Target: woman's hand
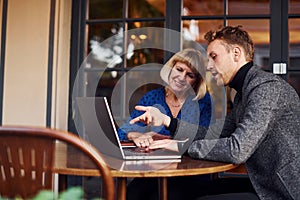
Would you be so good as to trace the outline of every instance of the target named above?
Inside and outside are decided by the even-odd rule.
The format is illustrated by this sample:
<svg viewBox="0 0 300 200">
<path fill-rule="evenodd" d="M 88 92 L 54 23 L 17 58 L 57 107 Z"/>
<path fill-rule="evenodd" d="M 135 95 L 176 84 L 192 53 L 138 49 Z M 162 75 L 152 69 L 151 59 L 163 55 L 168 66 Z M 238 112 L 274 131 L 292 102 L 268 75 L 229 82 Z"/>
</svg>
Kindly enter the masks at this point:
<svg viewBox="0 0 300 200">
<path fill-rule="evenodd" d="M 163 125 L 167 128 L 170 124 L 170 120 L 171 121 L 170 117 L 160 112 L 159 109 L 156 108 L 151 106 L 135 106 L 135 109 L 141 111 L 145 111 L 145 113 L 135 118 L 130 121 L 130 124 L 133 124 L 137 122 L 142 122 L 148 125 L 159 126 Z"/>
<path fill-rule="evenodd" d="M 127 134 L 127 138 L 130 140 L 134 140 L 133 141 L 137 147 L 148 147 L 153 141 L 153 140 L 152 136 L 156 134 L 155 132 L 149 132 L 142 134 L 144 133 L 134 132 L 130 132 Z"/>
</svg>

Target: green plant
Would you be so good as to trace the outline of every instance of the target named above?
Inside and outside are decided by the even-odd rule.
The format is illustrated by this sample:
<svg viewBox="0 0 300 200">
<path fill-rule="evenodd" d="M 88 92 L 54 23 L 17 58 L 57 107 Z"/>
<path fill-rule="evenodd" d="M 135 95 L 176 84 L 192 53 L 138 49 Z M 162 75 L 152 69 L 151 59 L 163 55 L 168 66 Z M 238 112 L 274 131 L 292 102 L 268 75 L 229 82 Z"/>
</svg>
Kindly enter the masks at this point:
<svg viewBox="0 0 300 200">
<path fill-rule="evenodd" d="M 79 200 L 83 199 L 83 197 L 84 193 L 82 188 L 80 187 L 72 187 L 64 191 L 60 192 L 57 198 L 59 200 Z M 56 198 L 53 191 L 43 190 L 44 191 L 40 191 L 33 199 L 34 200 L 51 200 L 56 199 Z"/>
<path fill-rule="evenodd" d="M 66 190 L 59 193 L 57 197 L 56 197 L 54 192 L 51 190 L 41 190 L 36 196 L 31 199 L 34 200 L 55 200 L 53 199 L 60 200 L 82 200 L 84 195 L 84 193 L 83 189 L 79 186 L 75 187 L 72 187 Z M 22 198 L 18 197 L 17 197 L 13 199 L 16 200 L 23 200 Z M 5 200 L 8 198 L 2 198 L 0 195 L 0 200 Z M 95 198 L 92 200 L 103 200 L 100 198 Z"/>
</svg>

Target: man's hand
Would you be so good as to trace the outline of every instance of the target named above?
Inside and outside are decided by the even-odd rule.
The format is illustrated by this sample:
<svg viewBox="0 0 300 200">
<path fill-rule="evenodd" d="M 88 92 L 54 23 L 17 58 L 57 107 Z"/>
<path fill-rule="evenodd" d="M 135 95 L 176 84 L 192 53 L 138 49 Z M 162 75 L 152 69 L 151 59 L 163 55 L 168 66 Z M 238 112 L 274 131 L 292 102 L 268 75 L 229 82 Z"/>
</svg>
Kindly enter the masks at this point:
<svg viewBox="0 0 300 200">
<path fill-rule="evenodd" d="M 145 113 L 135 118 L 130 121 L 130 124 L 133 124 L 137 122 L 142 122 L 148 125 L 159 126 L 163 125 L 167 128 L 170 124 L 170 120 L 171 121 L 170 117 L 160 112 L 159 109 L 156 108 L 151 106 L 136 106 L 135 109 L 141 111 L 145 111 Z"/>
<path fill-rule="evenodd" d="M 152 149 L 158 149 L 163 148 L 161 149 L 166 149 L 177 152 L 179 151 L 178 148 L 178 144 L 177 146 L 178 141 L 176 140 L 168 139 L 165 139 L 161 140 L 157 140 L 152 142 L 149 147 L 150 151 Z"/>
</svg>

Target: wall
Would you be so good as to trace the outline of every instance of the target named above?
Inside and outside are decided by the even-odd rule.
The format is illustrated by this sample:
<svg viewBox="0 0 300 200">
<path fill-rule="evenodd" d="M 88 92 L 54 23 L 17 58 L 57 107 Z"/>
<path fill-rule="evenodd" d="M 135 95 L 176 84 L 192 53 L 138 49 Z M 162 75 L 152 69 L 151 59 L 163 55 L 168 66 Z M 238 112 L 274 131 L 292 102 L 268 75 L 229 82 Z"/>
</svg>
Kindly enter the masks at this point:
<svg viewBox="0 0 300 200">
<path fill-rule="evenodd" d="M 67 129 L 67 120 L 69 69 L 71 6 L 71 0 L 56 0 L 55 5 L 54 39 L 53 46 L 49 45 L 49 38 L 50 10 L 51 0 L 9 0 L 8 2 L 6 39 L 4 77 L 3 110 L 2 116 L 3 120 L 2 124 L 46 126 L 47 102 L 47 92 L 50 88 L 52 94 L 51 101 L 51 117 L 51 127 L 62 129 Z M 52 86 L 47 85 L 48 81 L 49 53 L 49 48 L 53 56 Z"/>
</svg>

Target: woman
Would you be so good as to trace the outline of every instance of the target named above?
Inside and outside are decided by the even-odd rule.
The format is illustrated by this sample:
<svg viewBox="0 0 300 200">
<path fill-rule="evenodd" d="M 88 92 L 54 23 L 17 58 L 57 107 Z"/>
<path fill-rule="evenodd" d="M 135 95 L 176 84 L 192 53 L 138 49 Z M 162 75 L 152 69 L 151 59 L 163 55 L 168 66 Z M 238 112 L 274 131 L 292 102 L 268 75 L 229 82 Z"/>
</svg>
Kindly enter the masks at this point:
<svg viewBox="0 0 300 200">
<path fill-rule="evenodd" d="M 212 116 L 212 102 L 210 94 L 208 92 L 205 80 L 206 66 L 206 59 L 198 50 L 188 48 L 181 51 L 172 56 L 162 69 L 160 74 L 162 79 L 168 84 L 164 87 L 159 88 L 149 92 L 143 96 L 137 105 L 146 106 L 151 106 L 156 107 L 159 111 L 172 118 L 177 118 L 200 126 L 209 127 Z M 157 138 L 172 137 L 169 130 L 163 126 L 146 126 L 143 122 L 131 124 L 130 121 L 144 113 L 143 111 L 134 110 L 131 114 L 130 118 L 118 131 L 121 140 L 133 140 L 136 145 L 140 147 L 147 147 Z M 141 178 L 132 180 L 127 188 L 127 199 L 135 200 L 136 199 L 156 199 L 158 196 L 157 189 L 158 187 L 156 178 Z M 210 180 L 210 175 L 201 175 L 203 176 L 183 177 L 177 177 L 169 178 L 168 182 L 171 188 L 177 188 L 168 196 L 172 199 L 181 199 L 187 195 L 185 192 L 187 187 L 192 183 L 197 183 L 200 181 Z"/>
<path fill-rule="evenodd" d="M 208 127 L 212 116 L 212 111 L 211 98 L 207 90 L 205 79 L 206 67 L 205 58 L 200 51 L 189 48 L 176 53 L 163 67 L 160 74 L 162 78 L 167 84 L 166 86 L 151 91 L 144 95 L 137 105 L 148 106 L 153 106 L 159 109 L 163 113 L 173 118 L 176 118 L 187 121 L 194 124 L 198 124 L 202 126 Z M 121 140 L 131 140 L 139 147 L 147 147 L 153 141 L 153 137 L 157 136 L 157 135 L 170 137 L 170 131 L 163 126 L 146 126 L 142 123 L 129 124 L 130 120 L 140 116 L 143 112 L 136 110 L 134 110 L 125 124 L 119 128 L 118 133 Z"/>
</svg>

